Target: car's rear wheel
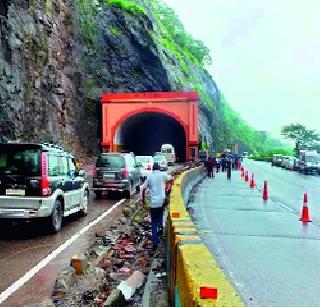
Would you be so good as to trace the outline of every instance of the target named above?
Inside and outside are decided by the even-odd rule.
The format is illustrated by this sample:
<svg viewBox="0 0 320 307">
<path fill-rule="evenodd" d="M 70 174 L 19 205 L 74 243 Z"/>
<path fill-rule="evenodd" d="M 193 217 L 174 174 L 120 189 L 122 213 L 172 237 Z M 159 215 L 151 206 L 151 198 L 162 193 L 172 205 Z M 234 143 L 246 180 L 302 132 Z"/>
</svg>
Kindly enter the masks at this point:
<svg viewBox="0 0 320 307">
<path fill-rule="evenodd" d="M 52 213 L 49 219 L 49 228 L 52 233 L 56 233 L 60 231 L 62 225 L 63 213 L 62 205 L 60 200 L 58 198 L 55 202 Z"/>
<path fill-rule="evenodd" d="M 101 199 L 102 197 L 102 191 L 95 191 L 96 199 Z"/>
<path fill-rule="evenodd" d="M 80 215 L 82 216 L 86 216 L 88 212 L 89 195 L 88 191 L 87 190 L 86 192 L 85 190 L 83 198 L 83 202 L 82 204 L 83 206 L 81 210 L 80 208 Z"/>
<path fill-rule="evenodd" d="M 132 189 L 133 185 L 133 182 L 130 182 L 128 188 L 128 190 L 124 191 L 124 196 L 126 199 L 130 199 L 131 197 L 131 195 L 133 195 Z"/>
<path fill-rule="evenodd" d="M 139 193 L 140 191 L 140 185 L 139 183 L 136 187 L 136 193 Z"/>
</svg>

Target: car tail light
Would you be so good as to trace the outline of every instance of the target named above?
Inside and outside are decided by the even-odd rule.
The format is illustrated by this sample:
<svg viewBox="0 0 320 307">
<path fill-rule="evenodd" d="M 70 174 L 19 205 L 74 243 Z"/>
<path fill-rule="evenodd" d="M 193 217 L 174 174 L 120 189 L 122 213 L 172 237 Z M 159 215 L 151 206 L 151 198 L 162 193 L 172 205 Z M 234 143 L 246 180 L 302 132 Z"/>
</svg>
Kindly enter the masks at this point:
<svg viewBox="0 0 320 307">
<path fill-rule="evenodd" d="M 49 186 L 48 171 L 48 158 L 46 153 L 42 153 L 41 158 L 41 181 L 40 183 L 41 195 L 46 196 L 48 196 L 52 194 L 52 191 L 50 187 Z"/>
<path fill-rule="evenodd" d="M 121 170 L 121 173 L 122 177 L 128 177 L 129 175 L 129 173 L 128 168 L 125 168 Z"/>
</svg>

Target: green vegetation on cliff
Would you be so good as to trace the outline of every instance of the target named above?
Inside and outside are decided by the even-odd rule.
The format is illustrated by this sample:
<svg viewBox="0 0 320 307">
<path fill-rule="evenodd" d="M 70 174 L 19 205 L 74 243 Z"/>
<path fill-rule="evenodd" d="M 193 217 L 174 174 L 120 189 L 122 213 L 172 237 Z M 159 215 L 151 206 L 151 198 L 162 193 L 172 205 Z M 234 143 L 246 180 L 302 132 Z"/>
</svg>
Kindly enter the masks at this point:
<svg viewBox="0 0 320 307">
<path fill-rule="evenodd" d="M 132 1 L 124 0 L 105 0 L 105 4 L 112 6 L 118 7 L 129 12 L 133 14 L 147 14 L 147 13 L 146 9 L 142 6 Z"/>
<path fill-rule="evenodd" d="M 195 73 L 195 68 L 206 75 L 210 75 L 206 70 L 206 65 L 212 64 L 212 60 L 209 49 L 204 45 L 202 41 L 194 39 L 190 34 L 186 32 L 183 25 L 173 10 L 159 0 L 154 0 L 152 3 L 152 11 L 156 21 L 160 29 L 156 34 L 161 36 L 161 41 L 163 45 L 177 60 L 184 75 L 181 79 L 182 90 L 187 83 L 190 88 L 198 93 L 202 102 L 208 109 L 216 114 L 214 126 L 215 142 L 214 147 L 218 150 L 230 147 L 236 142 L 240 144 L 240 148 L 256 153 L 263 153 L 273 148 L 280 148 L 284 146 L 278 141 L 273 139 L 265 132 L 256 131 L 241 119 L 240 115 L 233 110 L 222 95 L 218 99 L 207 90 L 202 79 L 199 74 Z"/>
<path fill-rule="evenodd" d="M 98 11 L 97 8 L 97 4 L 95 1 L 85 0 L 76 0 L 76 5 L 78 9 L 80 22 L 80 30 L 81 36 L 80 34 L 82 44 L 85 46 L 86 45 L 91 46 L 95 45 L 96 41 L 96 38 L 98 34 L 98 26 L 97 28 L 98 21 L 96 17 Z"/>
<path fill-rule="evenodd" d="M 209 50 L 204 44 L 187 33 L 183 25 L 173 10 L 166 5 L 162 0 L 76 0 L 77 5 L 80 16 L 81 29 L 80 36 L 84 52 L 83 56 L 84 70 L 88 75 L 82 82 L 87 107 L 92 105 L 97 93 L 102 90 L 113 91 L 160 91 L 164 90 L 181 91 L 197 91 L 200 97 L 200 139 L 217 150 L 229 148 L 236 142 L 240 144 L 240 149 L 254 153 L 261 154 L 273 148 L 279 148 L 283 147 L 280 142 L 271 138 L 266 132 L 256 131 L 251 127 L 234 111 L 220 92 L 211 76 L 205 68 L 213 62 Z M 88 108 L 94 119 L 94 106 Z M 151 63 L 145 62 L 146 57 Z"/>
<path fill-rule="evenodd" d="M 212 60 L 209 49 L 204 45 L 202 41 L 194 39 L 190 34 L 186 32 L 183 25 L 173 10 L 161 2 L 156 0 L 152 3 L 153 11 L 154 15 L 162 31 L 162 41 L 165 47 L 176 56 L 177 56 L 179 60 L 188 60 L 197 65 L 202 67 L 206 64 L 210 64 Z"/>
</svg>

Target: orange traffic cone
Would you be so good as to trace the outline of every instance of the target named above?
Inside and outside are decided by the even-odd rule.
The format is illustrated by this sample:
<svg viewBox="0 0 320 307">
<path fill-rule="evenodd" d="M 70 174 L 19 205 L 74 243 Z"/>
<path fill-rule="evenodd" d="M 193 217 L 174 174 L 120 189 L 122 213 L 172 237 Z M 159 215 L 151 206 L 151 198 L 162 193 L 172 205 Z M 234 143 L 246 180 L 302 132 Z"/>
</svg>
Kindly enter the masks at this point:
<svg viewBox="0 0 320 307">
<path fill-rule="evenodd" d="M 304 193 L 304 202 L 302 203 L 307 204 L 308 202 L 308 197 L 307 193 Z"/>
<path fill-rule="evenodd" d="M 304 200 L 303 204 L 302 213 L 300 220 L 301 221 L 304 223 L 312 222 L 313 221 L 309 218 L 308 201 L 307 193 L 305 193 L 304 196 Z"/>
<path fill-rule="evenodd" d="M 254 173 L 252 173 L 252 176 L 250 182 L 250 187 L 251 189 L 255 188 Z"/>
<path fill-rule="evenodd" d="M 262 197 L 264 201 L 267 201 L 268 199 L 268 188 L 267 181 L 264 181 L 263 196 L 264 197 Z"/>
<path fill-rule="evenodd" d="M 241 167 L 241 177 L 244 177 L 244 169 L 245 168 Z"/>
<path fill-rule="evenodd" d="M 249 180 L 248 170 L 247 172 L 246 170 L 245 175 L 245 182 L 248 182 Z"/>
</svg>

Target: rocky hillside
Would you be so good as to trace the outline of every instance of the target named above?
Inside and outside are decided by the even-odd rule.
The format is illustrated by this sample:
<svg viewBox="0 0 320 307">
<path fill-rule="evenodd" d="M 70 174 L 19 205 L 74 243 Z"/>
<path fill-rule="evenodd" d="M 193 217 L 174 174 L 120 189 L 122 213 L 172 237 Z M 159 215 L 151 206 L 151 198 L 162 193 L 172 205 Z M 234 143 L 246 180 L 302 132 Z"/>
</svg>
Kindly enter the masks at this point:
<svg viewBox="0 0 320 307">
<path fill-rule="evenodd" d="M 50 141 L 59 143 L 85 156 L 93 154 L 99 150 L 100 126 L 99 95 L 104 92 L 180 91 L 195 90 L 200 93 L 200 130 L 201 138 L 208 146 L 221 147 L 229 145 L 239 136 L 231 137 L 227 130 L 222 129 L 226 116 L 224 111 L 226 103 L 222 101 L 216 84 L 204 68 L 207 61 L 211 61 L 207 50 L 203 45 L 184 32 L 183 27 L 171 10 L 156 0 L 25 0 L 0 0 L 0 140 L 17 139 Z"/>
</svg>

